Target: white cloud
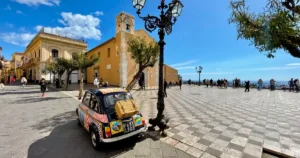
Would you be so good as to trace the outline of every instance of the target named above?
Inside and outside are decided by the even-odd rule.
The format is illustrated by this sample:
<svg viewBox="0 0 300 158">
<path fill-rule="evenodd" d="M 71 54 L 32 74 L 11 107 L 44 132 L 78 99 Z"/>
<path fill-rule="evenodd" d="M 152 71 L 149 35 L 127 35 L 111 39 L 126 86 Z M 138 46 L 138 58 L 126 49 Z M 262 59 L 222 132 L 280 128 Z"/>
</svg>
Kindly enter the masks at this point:
<svg viewBox="0 0 300 158">
<path fill-rule="evenodd" d="M 190 61 L 179 63 L 177 63 L 169 66 L 174 67 L 185 66 L 196 62 L 196 60 L 192 60 Z"/>
<path fill-rule="evenodd" d="M 19 30 L 21 32 L 27 32 L 26 28 L 24 27 L 20 27 Z"/>
<path fill-rule="evenodd" d="M 11 10 L 13 9 L 9 6 L 11 5 L 7 5 L 7 7 L 3 10 Z"/>
<path fill-rule="evenodd" d="M 175 69 L 179 70 L 184 69 L 195 69 L 195 66 L 187 66 L 183 67 L 177 67 L 173 69 Z"/>
<path fill-rule="evenodd" d="M 59 6 L 60 2 L 60 0 L 14 0 L 12 1 L 16 1 L 16 2 L 30 6 L 37 6 L 41 5 L 52 6 L 56 5 Z"/>
<path fill-rule="evenodd" d="M 36 34 L 26 33 L 17 33 L 13 32 L 11 33 L 6 33 L 0 34 L 0 38 L 4 41 L 8 43 L 15 44 L 13 45 L 27 46 L 30 41 L 32 40 L 35 35 Z"/>
<path fill-rule="evenodd" d="M 14 28 L 14 25 L 10 23 L 6 23 L 7 26 L 11 28 Z"/>
<path fill-rule="evenodd" d="M 39 25 L 35 27 L 36 31 L 40 31 L 40 29 L 44 27 L 44 31 L 47 33 L 57 34 L 61 36 L 65 36 L 70 38 L 77 39 L 83 38 L 87 39 L 91 39 L 100 40 L 102 35 L 100 30 L 99 29 L 100 23 L 100 19 L 97 18 L 91 15 L 82 15 L 80 14 L 64 13 L 65 12 L 61 13 L 62 18 L 58 21 L 65 26 L 61 27 L 46 27 Z M 14 32 L 8 33 L 4 33 L 0 34 L 0 39 L 8 43 L 15 44 L 13 45 L 27 46 L 28 44 L 36 34 L 37 33 L 32 33 L 27 31 L 24 27 L 19 28 L 19 33 Z"/>
<path fill-rule="evenodd" d="M 300 66 L 300 63 L 290 63 L 292 64 L 287 64 L 287 66 Z"/>
<path fill-rule="evenodd" d="M 24 14 L 22 11 L 18 10 L 15 12 L 18 14 Z"/>
<path fill-rule="evenodd" d="M 68 12 L 63 12 L 62 14 L 61 12 L 62 19 L 57 20 L 64 26 L 62 27 L 44 27 L 45 32 L 50 33 L 56 34 L 76 39 L 82 38 L 100 40 L 102 35 L 100 30 L 98 28 L 100 24 L 100 19 L 91 15 L 87 15 L 75 14 Z M 40 26 L 36 26 L 36 30 L 39 31 L 43 26 L 38 25 Z"/>
<path fill-rule="evenodd" d="M 105 14 L 101 11 L 97 11 L 93 13 L 91 13 L 97 16 L 101 16 Z"/>
</svg>

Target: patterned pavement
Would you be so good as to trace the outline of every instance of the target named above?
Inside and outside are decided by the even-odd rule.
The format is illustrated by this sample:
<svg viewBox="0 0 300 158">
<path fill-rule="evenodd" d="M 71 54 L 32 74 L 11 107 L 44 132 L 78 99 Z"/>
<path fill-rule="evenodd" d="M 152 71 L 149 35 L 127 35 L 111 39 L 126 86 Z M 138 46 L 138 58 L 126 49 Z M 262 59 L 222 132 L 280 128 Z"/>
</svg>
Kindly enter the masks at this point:
<svg viewBox="0 0 300 158">
<path fill-rule="evenodd" d="M 130 139 L 116 143 L 106 145 L 98 151 L 94 150 L 89 140 L 88 133 L 82 128 L 77 125 L 75 109 L 79 102 L 70 96 L 57 91 L 50 90 L 46 92 L 46 96 L 42 98 L 40 93 L 39 86 L 28 85 L 23 91 L 20 85 L 18 86 L 6 86 L 4 91 L 0 90 L 0 158 L 87 158 L 107 158 L 111 157 L 116 158 L 139 158 L 143 157 L 150 158 L 191 158 L 192 156 L 172 146 L 146 134 L 146 135 L 136 141 Z"/>
<path fill-rule="evenodd" d="M 169 96 L 165 100 L 166 107 L 165 114 L 171 118 L 170 127 L 167 138 L 161 138 L 161 140 L 196 157 L 231 157 L 236 158 L 240 157 L 255 158 L 261 157 L 263 149 L 283 156 L 300 157 L 300 106 L 299 93 L 295 93 L 279 91 L 272 91 L 267 90 L 259 91 L 251 88 L 250 92 L 246 92 L 242 89 L 234 89 L 230 88 L 226 89 L 211 88 L 207 88 L 195 86 L 183 86 L 182 91 L 177 87 L 173 87 L 167 90 Z M 156 116 L 156 111 L 157 91 L 134 91 L 133 94 L 137 101 L 140 105 L 144 115 L 149 118 Z M 156 134 L 151 135 L 156 136 Z"/>
</svg>

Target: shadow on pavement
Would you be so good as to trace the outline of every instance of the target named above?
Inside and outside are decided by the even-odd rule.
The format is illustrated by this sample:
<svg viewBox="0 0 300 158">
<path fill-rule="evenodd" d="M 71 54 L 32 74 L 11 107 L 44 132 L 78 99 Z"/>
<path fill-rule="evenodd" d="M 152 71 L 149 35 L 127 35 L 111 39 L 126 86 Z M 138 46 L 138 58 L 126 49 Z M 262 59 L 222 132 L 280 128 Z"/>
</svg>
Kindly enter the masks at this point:
<svg viewBox="0 0 300 158">
<path fill-rule="evenodd" d="M 28 97 L 27 99 L 24 99 L 25 98 L 27 97 L 23 97 L 23 99 L 18 100 L 12 101 L 11 104 L 21 104 L 32 103 L 36 103 L 41 102 L 54 100 L 66 98 L 72 98 L 70 97 L 46 97 L 48 96 L 43 97 L 35 98 L 37 97 L 30 97 L 32 98 Z"/>
<path fill-rule="evenodd" d="M 51 158 L 58 157 L 66 157 L 79 158 L 83 157 L 87 158 L 92 157 L 98 157 L 102 158 L 111 157 L 115 157 L 122 154 L 127 152 L 133 149 L 137 141 L 142 141 L 148 137 L 142 137 L 137 140 L 132 138 L 122 141 L 116 143 L 106 144 L 101 147 L 98 151 L 93 148 L 91 144 L 90 139 L 88 134 L 83 127 L 78 126 L 75 114 L 75 112 L 68 112 L 63 114 L 57 115 L 50 119 L 47 119 L 32 127 L 36 130 L 42 130 L 46 132 L 45 129 L 51 129 L 50 135 L 38 140 L 29 146 L 27 158 L 34 158 L 47 157 Z"/>
</svg>

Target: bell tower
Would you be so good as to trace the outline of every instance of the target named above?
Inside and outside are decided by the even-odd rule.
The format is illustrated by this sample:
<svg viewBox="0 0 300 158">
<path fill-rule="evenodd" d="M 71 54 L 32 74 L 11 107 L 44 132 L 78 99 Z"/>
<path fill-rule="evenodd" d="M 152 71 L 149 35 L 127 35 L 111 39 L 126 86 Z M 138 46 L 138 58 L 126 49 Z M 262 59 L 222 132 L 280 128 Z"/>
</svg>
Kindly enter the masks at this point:
<svg viewBox="0 0 300 158">
<path fill-rule="evenodd" d="M 116 34 L 122 31 L 127 32 L 133 34 L 134 34 L 134 24 L 135 26 L 134 16 L 131 15 L 127 13 L 123 12 L 121 12 L 116 18 Z"/>
</svg>

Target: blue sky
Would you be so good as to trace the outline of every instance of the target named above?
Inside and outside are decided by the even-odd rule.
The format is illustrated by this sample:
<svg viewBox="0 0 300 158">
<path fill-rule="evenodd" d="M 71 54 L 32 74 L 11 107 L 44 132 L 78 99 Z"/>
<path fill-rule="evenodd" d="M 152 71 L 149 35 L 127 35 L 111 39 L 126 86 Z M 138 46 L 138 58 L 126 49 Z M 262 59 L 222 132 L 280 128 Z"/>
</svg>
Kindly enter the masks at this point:
<svg viewBox="0 0 300 158">
<path fill-rule="evenodd" d="M 300 70 L 300 59 L 294 58 L 287 53 L 282 51 L 278 51 L 275 59 L 268 59 L 265 55 L 254 48 L 249 41 L 241 40 L 237 40 L 236 27 L 232 24 L 228 24 L 228 19 L 230 16 L 229 0 L 224 1 L 216 0 L 205 1 L 195 0 L 182 0 L 184 7 L 182 14 L 173 28 L 172 34 L 166 37 L 165 58 L 165 63 L 178 69 L 184 79 L 198 79 L 198 75 L 195 71 L 195 66 L 203 66 L 203 71 L 201 75 L 201 80 L 205 78 L 213 79 L 224 78 L 232 79 L 238 77 L 244 80 L 248 79 L 253 80 L 260 78 L 267 80 L 274 78 L 278 80 L 287 80 L 292 77 L 298 79 Z M 88 50 L 112 37 L 115 35 L 115 16 L 122 11 L 124 11 L 136 16 L 135 10 L 132 6 L 131 0 L 108 0 L 110 1 L 88 0 L 83 1 L 75 0 L 0 0 L 0 44 L 3 48 L 3 53 L 6 58 L 11 58 L 11 54 L 15 52 L 23 52 L 26 46 L 41 26 L 75 38 L 84 38 L 88 43 Z M 149 14 L 158 15 L 157 5 L 160 1 L 151 1 L 147 0 L 145 8 L 141 11 L 143 15 Z M 249 1 L 250 10 L 256 12 L 260 12 L 267 1 L 265 0 L 259 1 Z M 136 17 L 136 29 L 142 29 L 144 25 L 142 20 Z M 157 31 L 150 34 L 157 39 Z M 172 0 L 166 0 L 167 3 Z"/>
</svg>

